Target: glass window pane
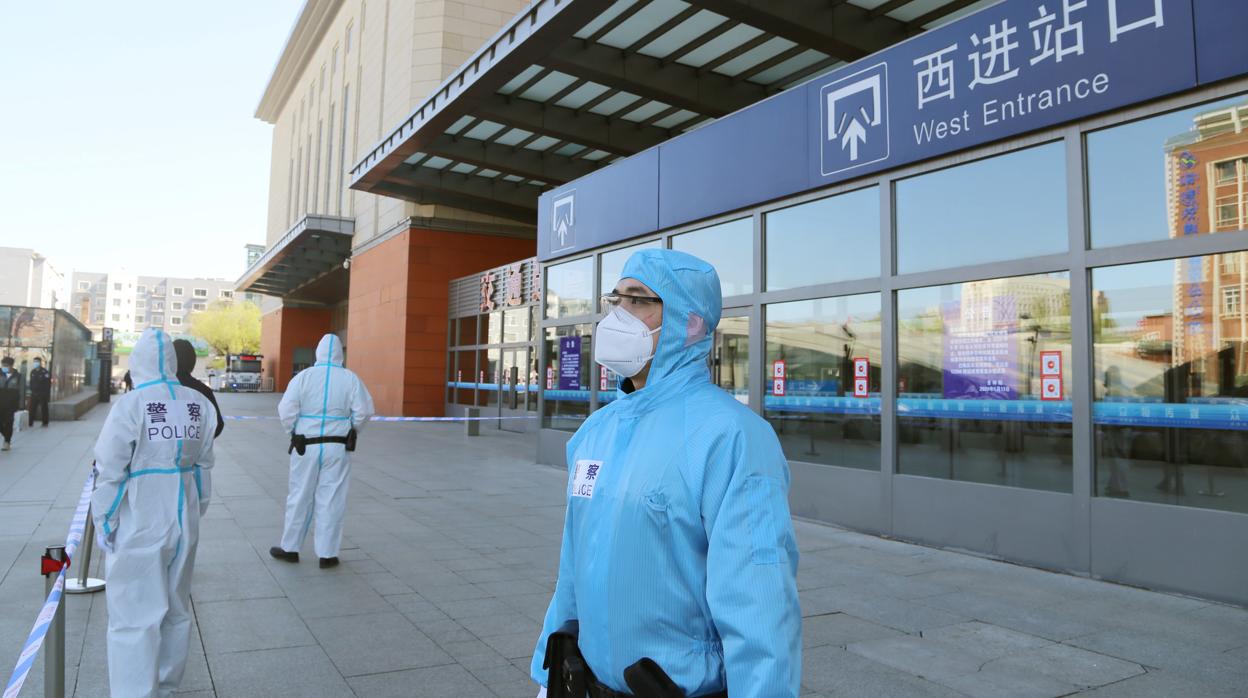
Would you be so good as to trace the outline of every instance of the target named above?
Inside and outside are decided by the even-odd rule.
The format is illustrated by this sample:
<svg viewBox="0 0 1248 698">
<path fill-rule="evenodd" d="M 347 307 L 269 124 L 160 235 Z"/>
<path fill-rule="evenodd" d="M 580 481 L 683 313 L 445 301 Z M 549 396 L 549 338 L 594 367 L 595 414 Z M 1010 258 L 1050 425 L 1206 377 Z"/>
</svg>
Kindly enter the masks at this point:
<svg viewBox="0 0 1248 698">
<path fill-rule="evenodd" d="M 477 344 L 477 336 L 478 316 L 467 316 L 459 319 L 458 336 L 458 344 L 462 346 L 469 346 Z"/>
<path fill-rule="evenodd" d="M 776 431 L 788 459 L 874 470 L 880 468 L 880 418 L 881 306 L 879 293 L 767 305 L 766 312 L 767 381 L 764 401 L 765 415 Z M 866 377 L 866 396 L 854 396 L 856 368 Z"/>
<path fill-rule="evenodd" d="M 503 313 L 501 311 L 488 314 L 487 344 L 501 344 L 503 335 Z"/>
<path fill-rule="evenodd" d="M 716 329 L 712 354 L 712 376 L 715 383 L 732 394 L 740 402 L 748 405 L 749 383 L 749 336 L 750 322 L 748 317 L 726 317 L 721 319 Z"/>
<path fill-rule="evenodd" d="M 545 374 L 542 378 L 545 382 L 542 422 L 543 428 L 574 432 L 588 416 L 590 403 L 590 381 L 592 359 L 591 344 L 592 324 L 575 325 L 545 328 Z M 580 367 L 563 366 L 563 355 L 576 358 Z M 560 340 L 571 339 L 570 343 Z"/>
<path fill-rule="evenodd" d="M 899 397 L 898 406 L 898 471 L 906 474 L 1063 492 L 1072 491 L 1071 405 L 1067 394 L 1074 379 L 1071 375 L 1069 274 L 1055 273 L 905 290 L 898 292 Z"/>
<path fill-rule="evenodd" d="M 898 272 L 905 273 L 1060 253 L 1067 250 L 1066 189 L 1064 144 L 1055 142 L 906 179 L 895 184 Z"/>
<path fill-rule="evenodd" d="M 1248 288 L 1248 270 L 1222 265 L 1222 254 L 1093 270 L 1094 418 L 1097 495 L 1248 513 L 1248 487 L 1243 486 L 1248 470 L 1248 337 L 1248 319 L 1239 300 Z"/>
<path fill-rule="evenodd" d="M 765 214 L 766 266 L 766 286 L 769 291 L 878 276 L 880 272 L 880 253 L 879 186 L 817 200 Z"/>
<path fill-rule="evenodd" d="M 504 312 L 503 332 L 502 341 L 506 343 L 517 343 L 529 341 L 530 309 L 527 307 L 508 310 Z"/>
<path fill-rule="evenodd" d="M 1248 184 L 1248 139 L 1243 136 L 1242 123 L 1248 119 L 1248 98 L 1241 96 L 1098 131 L 1087 136 L 1090 225 L 1092 245 L 1099 247 L 1168 239 L 1187 235 L 1234 231 L 1248 228 L 1248 210 L 1243 188 Z"/>
<path fill-rule="evenodd" d="M 723 297 L 751 293 L 753 290 L 753 218 L 744 218 L 672 237 L 671 248 L 689 253 L 713 265 L 720 278 Z"/>
<path fill-rule="evenodd" d="M 611 292 L 619 280 L 623 268 L 629 257 L 637 251 L 644 249 L 659 249 L 662 241 L 656 240 L 646 242 L 604 253 L 601 258 L 601 271 L 599 293 L 601 295 Z"/>
<path fill-rule="evenodd" d="M 594 309 L 592 280 L 593 274 L 593 257 L 588 257 L 570 262 L 548 267 L 546 271 L 546 318 L 551 319 L 591 314 Z"/>
</svg>

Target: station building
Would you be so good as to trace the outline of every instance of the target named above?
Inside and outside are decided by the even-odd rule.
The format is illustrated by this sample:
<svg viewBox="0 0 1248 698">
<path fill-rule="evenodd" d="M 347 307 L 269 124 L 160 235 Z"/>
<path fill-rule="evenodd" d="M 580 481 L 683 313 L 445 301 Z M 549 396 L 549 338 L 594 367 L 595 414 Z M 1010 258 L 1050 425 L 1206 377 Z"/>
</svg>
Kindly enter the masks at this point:
<svg viewBox="0 0 1248 698">
<path fill-rule="evenodd" d="M 592 363 L 593 327 L 628 255 L 647 246 L 686 250 L 715 264 L 722 280 L 725 311 L 710 362 L 713 379 L 774 425 L 790 463 L 795 516 L 1105 579 L 1248 604 L 1248 318 L 1243 307 L 1248 281 L 1248 45 L 1240 39 L 1248 5 L 1207 0 L 888 0 L 757 2 L 746 0 L 548 0 L 529 3 L 358 153 L 344 182 L 375 212 L 386 208 L 433 214 L 361 237 L 362 219 L 296 223 L 242 281 L 283 297 L 283 314 L 308 311 L 347 331 L 348 364 L 403 390 L 384 410 L 482 410 L 505 429 L 537 429 L 539 462 L 560 464 L 566 440 L 588 414 L 615 398 L 615 378 Z M 350 254 L 348 293 L 327 306 L 306 310 L 280 285 L 308 277 L 281 257 L 321 259 L 323 275 Z M 341 242 L 329 252 L 308 242 L 334 224 Z"/>
</svg>

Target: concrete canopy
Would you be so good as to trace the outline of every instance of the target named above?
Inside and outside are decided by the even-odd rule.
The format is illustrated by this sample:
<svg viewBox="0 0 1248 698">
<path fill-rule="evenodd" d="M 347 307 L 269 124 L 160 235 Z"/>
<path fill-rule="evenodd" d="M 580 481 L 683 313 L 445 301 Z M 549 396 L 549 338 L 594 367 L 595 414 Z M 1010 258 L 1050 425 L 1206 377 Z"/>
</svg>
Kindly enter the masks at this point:
<svg viewBox="0 0 1248 698">
<path fill-rule="evenodd" d="M 476 210 L 528 224 L 536 220 L 537 198 L 541 193 L 902 40 L 991 3 L 996 0 L 604 0 L 542 0 L 529 5 L 441 85 L 351 170 L 352 188 L 423 204 L 443 204 Z"/>
</svg>

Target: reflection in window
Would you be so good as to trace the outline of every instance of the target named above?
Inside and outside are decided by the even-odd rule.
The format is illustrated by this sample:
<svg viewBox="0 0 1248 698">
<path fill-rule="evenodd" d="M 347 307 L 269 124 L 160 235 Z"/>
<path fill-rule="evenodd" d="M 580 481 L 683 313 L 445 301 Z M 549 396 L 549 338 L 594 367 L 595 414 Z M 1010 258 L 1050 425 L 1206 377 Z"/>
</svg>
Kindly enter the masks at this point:
<svg viewBox="0 0 1248 698">
<path fill-rule="evenodd" d="M 612 291 L 621 277 L 623 268 L 629 257 L 636 252 L 643 249 L 659 249 L 661 244 L 659 240 L 653 240 L 644 243 L 604 253 L 601 257 L 601 267 L 599 295 L 603 295 Z M 607 308 L 599 310 L 605 312 Z"/>
<path fill-rule="evenodd" d="M 713 382 L 730 393 L 741 403 L 748 404 L 749 379 L 749 317 L 726 317 L 721 319 L 716 328 L 711 358 Z"/>
<path fill-rule="evenodd" d="M 778 290 L 878 276 L 880 269 L 880 254 L 879 187 L 870 188 L 817 200 L 765 214 L 766 248 L 766 286 L 768 290 Z"/>
<path fill-rule="evenodd" d="M 997 279 L 899 291 L 898 296 L 898 467 L 899 473 L 1063 492 L 1072 491 L 1071 405 L 1066 394 L 1073 382 L 1071 371 L 1069 274 L 1053 274 Z"/>
<path fill-rule="evenodd" d="M 502 332 L 502 343 L 518 343 L 530 341 L 530 307 L 525 307 L 505 310 Z"/>
<path fill-rule="evenodd" d="M 594 306 L 592 289 L 593 265 L 593 257 L 589 257 L 562 264 L 547 267 L 545 275 L 546 283 L 546 318 L 551 319 L 592 314 Z"/>
<path fill-rule="evenodd" d="M 1088 134 L 1087 141 L 1090 223 L 1092 245 L 1099 247 L 1160 240 L 1214 232 L 1235 231 L 1248 227 L 1243 185 L 1248 184 L 1248 133 L 1241 125 L 1248 117 L 1248 97 L 1239 97 L 1158 116 Z"/>
<path fill-rule="evenodd" d="M 880 295 L 875 293 L 852 296 L 767 305 L 765 416 L 776 431 L 788 459 L 876 470 L 880 468 L 880 404 L 879 399 L 881 350 Z M 855 395 L 855 378 L 860 370 L 866 392 Z"/>
<path fill-rule="evenodd" d="M 544 381 L 544 405 L 542 419 L 542 427 L 574 432 L 589 415 L 591 370 L 597 375 L 597 367 L 592 365 L 591 338 L 591 324 L 575 325 L 545 328 L 545 375 L 538 379 Z"/>
<path fill-rule="evenodd" d="M 502 342 L 503 326 L 503 313 L 500 311 L 488 314 L 487 339 L 489 344 L 499 344 Z"/>
<path fill-rule="evenodd" d="M 1248 450 L 1248 320 L 1238 308 L 1248 280 L 1239 270 L 1229 273 L 1210 256 L 1096 269 L 1093 273 L 1095 372 L 1093 418 L 1095 426 L 1097 495 L 1248 513 L 1248 462 L 1244 455 Z M 1225 312 L 1229 290 L 1234 290 L 1234 312 Z"/>
<path fill-rule="evenodd" d="M 673 237 L 671 241 L 672 249 L 683 251 L 695 256 L 714 266 L 720 278 L 722 295 L 726 297 L 753 292 L 753 218 L 743 218 Z"/>
<path fill-rule="evenodd" d="M 1065 252 L 1067 247 L 1065 152 L 1061 142 L 1055 142 L 901 180 L 895 186 L 898 272 L 906 273 Z M 1008 245 L 999 244 L 1003 238 L 1010 240 Z"/>
</svg>

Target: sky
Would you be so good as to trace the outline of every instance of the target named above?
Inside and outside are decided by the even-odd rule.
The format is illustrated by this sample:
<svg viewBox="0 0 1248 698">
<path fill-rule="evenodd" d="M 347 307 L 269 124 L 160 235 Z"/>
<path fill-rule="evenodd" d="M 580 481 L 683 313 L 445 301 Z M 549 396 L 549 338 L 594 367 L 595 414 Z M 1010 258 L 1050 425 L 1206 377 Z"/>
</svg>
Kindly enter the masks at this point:
<svg viewBox="0 0 1248 698">
<path fill-rule="evenodd" d="M 60 272 L 125 270 L 142 275 L 237 279 L 246 268 L 245 243 L 265 243 L 272 126 L 254 118 L 257 105 L 304 0 L 217 0 L 208 3 L 132 0 L 121 2 L 0 0 L 0 242 L 0 246 L 34 248 Z"/>
</svg>

